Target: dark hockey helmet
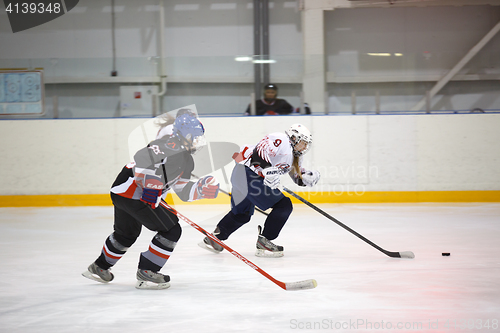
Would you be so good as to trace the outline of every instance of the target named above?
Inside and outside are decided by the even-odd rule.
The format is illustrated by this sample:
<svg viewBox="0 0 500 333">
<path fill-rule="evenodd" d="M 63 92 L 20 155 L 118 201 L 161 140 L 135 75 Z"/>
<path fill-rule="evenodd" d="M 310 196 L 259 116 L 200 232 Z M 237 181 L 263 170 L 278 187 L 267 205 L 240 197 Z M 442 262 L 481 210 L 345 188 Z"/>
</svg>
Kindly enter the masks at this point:
<svg viewBox="0 0 500 333">
<path fill-rule="evenodd" d="M 192 153 L 194 153 L 202 148 L 206 143 L 204 135 L 205 130 L 201 122 L 194 116 L 188 113 L 185 113 L 176 118 L 173 127 L 173 135 L 179 137 L 188 150 Z"/>
</svg>

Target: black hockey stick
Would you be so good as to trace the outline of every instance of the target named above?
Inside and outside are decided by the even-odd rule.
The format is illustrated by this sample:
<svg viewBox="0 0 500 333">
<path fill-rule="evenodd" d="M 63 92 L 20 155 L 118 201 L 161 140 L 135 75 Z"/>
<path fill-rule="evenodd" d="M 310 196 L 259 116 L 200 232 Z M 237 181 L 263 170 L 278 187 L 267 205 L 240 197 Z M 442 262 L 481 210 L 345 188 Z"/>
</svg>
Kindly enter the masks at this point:
<svg viewBox="0 0 500 333">
<path fill-rule="evenodd" d="M 394 252 L 388 251 L 382 248 L 347 226 L 330 215 L 314 205 L 306 200 L 287 188 L 283 186 L 283 190 L 321 214 L 337 224 L 348 231 L 367 243 L 385 254 L 390 257 L 397 258 L 406 258 L 413 259 L 415 256 L 413 252 L 409 251 L 398 252 Z"/>
<path fill-rule="evenodd" d="M 255 211 L 256 210 L 261 213 L 267 216 L 269 215 L 269 214 L 257 207 L 255 207 Z M 219 191 L 229 196 L 230 197 L 232 196 L 231 193 L 229 193 L 219 188 Z M 192 175 L 193 177 L 198 178 L 199 178 L 199 177 L 193 174 Z"/>
<path fill-rule="evenodd" d="M 249 260 L 247 259 L 237 252 L 233 250 L 213 235 L 214 234 L 209 233 L 198 225 L 186 217 L 181 214 L 172 207 L 168 205 L 165 201 L 161 201 L 159 204 L 174 214 L 180 219 L 187 223 L 218 244 L 223 247 L 229 252 L 236 257 L 242 261 L 253 269 L 257 271 L 280 287 L 285 290 L 295 290 L 312 289 L 317 286 L 317 282 L 313 279 L 301 281 L 286 283 L 278 280 L 274 278 Z"/>
<path fill-rule="evenodd" d="M 256 210 L 261 213 L 267 216 L 269 215 L 269 214 L 259 208 L 255 206 L 255 210 Z M 231 193 L 229 193 L 219 188 L 219 191 L 231 197 L 232 196 Z"/>
</svg>

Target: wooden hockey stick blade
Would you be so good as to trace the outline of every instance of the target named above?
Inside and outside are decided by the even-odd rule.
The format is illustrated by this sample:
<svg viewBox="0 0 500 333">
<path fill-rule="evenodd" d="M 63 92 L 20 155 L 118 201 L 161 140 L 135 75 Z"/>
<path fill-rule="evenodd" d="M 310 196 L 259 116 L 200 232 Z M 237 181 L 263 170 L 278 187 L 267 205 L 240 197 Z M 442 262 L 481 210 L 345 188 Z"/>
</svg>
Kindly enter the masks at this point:
<svg viewBox="0 0 500 333">
<path fill-rule="evenodd" d="M 285 289 L 290 291 L 297 290 L 312 289 L 316 287 L 317 285 L 317 281 L 313 279 L 309 279 L 311 280 L 298 281 L 298 282 L 285 283 Z"/>
<path fill-rule="evenodd" d="M 200 232 L 209 238 L 223 247 L 229 252 L 233 255 L 258 272 L 273 282 L 280 287 L 285 290 L 299 290 L 312 289 L 316 287 L 318 283 L 314 279 L 302 281 L 287 283 L 282 282 L 274 278 L 259 267 L 243 256 L 237 252 L 233 250 L 213 235 L 214 234 L 209 233 L 198 225 L 177 211 L 172 207 L 168 205 L 165 201 L 161 201 L 161 205 L 168 210 L 174 214 L 180 219 L 187 223 Z"/>
<path fill-rule="evenodd" d="M 407 258 L 411 259 L 415 258 L 415 254 L 411 251 L 402 251 L 404 252 L 399 252 L 401 258 Z"/>
<path fill-rule="evenodd" d="M 406 258 L 411 259 L 415 258 L 414 253 L 410 251 L 396 252 L 387 251 L 347 226 L 330 215 L 314 205 L 305 199 L 301 197 L 292 191 L 285 187 L 282 187 L 282 189 L 294 197 L 307 205 L 313 209 L 329 219 L 348 231 L 378 250 L 390 257 L 397 258 Z"/>
</svg>

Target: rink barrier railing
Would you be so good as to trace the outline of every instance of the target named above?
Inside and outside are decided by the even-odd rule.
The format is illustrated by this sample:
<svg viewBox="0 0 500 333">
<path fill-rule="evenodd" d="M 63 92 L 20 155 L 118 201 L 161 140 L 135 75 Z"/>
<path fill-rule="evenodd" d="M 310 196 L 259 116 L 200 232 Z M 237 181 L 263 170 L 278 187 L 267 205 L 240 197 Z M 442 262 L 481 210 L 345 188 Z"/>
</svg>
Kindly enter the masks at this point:
<svg viewBox="0 0 500 333">
<path fill-rule="evenodd" d="M 367 192 L 362 193 L 348 192 L 339 193 L 331 192 L 296 192 L 301 196 L 312 203 L 318 204 L 341 203 L 406 203 L 429 202 L 500 202 L 500 191 L 401 191 Z M 79 194 L 77 195 L 22 195 L 0 196 L 0 207 L 46 207 L 69 206 L 110 206 L 112 203 L 109 194 Z M 169 193 L 166 201 L 175 204 L 230 204 L 229 197 L 224 195 L 220 195 L 215 199 L 208 200 L 203 200 L 187 203 L 183 202 Z M 293 204 L 302 204 L 300 201 L 292 197 Z"/>
</svg>

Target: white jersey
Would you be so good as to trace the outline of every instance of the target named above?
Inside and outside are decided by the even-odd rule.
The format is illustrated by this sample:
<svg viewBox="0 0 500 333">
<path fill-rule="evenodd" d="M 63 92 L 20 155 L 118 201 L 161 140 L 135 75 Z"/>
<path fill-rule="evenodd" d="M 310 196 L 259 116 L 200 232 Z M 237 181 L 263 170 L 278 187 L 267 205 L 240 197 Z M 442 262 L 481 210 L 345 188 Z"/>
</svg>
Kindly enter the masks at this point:
<svg viewBox="0 0 500 333">
<path fill-rule="evenodd" d="M 246 145 L 241 148 L 239 157 L 236 161 L 247 166 L 256 173 L 262 175 L 262 170 L 271 167 L 276 167 L 280 169 L 282 175 L 289 172 L 291 170 L 293 162 L 293 148 L 287 135 L 283 133 L 271 133 L 265 137 L 258 143 L 255 145 Z M 299 160 L 299 166 L 301 161 Z"/>
</svg>

